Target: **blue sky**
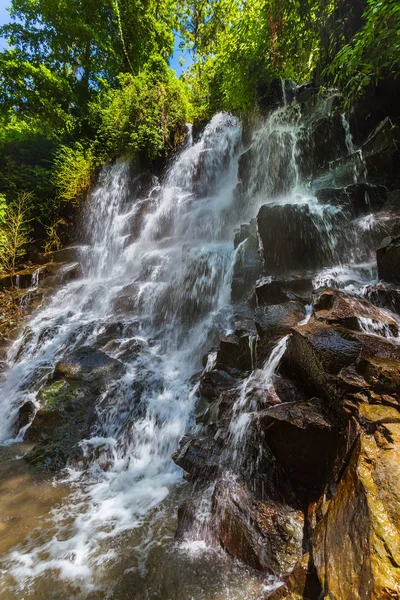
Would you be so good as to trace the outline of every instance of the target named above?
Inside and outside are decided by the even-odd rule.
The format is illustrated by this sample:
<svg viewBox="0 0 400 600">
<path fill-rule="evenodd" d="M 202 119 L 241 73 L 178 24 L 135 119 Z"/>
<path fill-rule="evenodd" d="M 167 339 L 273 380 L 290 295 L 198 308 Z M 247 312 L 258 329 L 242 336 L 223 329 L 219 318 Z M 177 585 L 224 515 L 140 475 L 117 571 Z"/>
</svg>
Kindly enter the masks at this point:
<svg viewBox="0 0 400 600">
<path fill-rule="evenodd" d="M 170 66 L 175 69 L 178 75 L 184 70 L 185 66 L 190 65 L 192 61 L 189 53 L 187 52 L 182 53 L 179 49 L 179 40 L 180 39 L 176 38 L 174 53 L 172 57 L 170 62 Z M 0 25 L 6 24 L 9 20 L 9 15 L 6 8 L 10 5 L 10 0 L 0 0 Z M 181 56 L 185 58 L 187 64 L 182 68 L 179 64 L 179 59 Z M 0 49 L 2 49 L 7 45 L 4 39 L 0 38 Z"/>
<path fill-rule="evenodd" d="M 0 0 L 0 25 L 2 25 L 8 22 L 9 20 L 9 15 L 6 9 L 9 4 L 9 0 Z M 1 37 L 0 39 L 0 49 L 3 49 L 5 46 L 5 42 Z"/>
</svg>

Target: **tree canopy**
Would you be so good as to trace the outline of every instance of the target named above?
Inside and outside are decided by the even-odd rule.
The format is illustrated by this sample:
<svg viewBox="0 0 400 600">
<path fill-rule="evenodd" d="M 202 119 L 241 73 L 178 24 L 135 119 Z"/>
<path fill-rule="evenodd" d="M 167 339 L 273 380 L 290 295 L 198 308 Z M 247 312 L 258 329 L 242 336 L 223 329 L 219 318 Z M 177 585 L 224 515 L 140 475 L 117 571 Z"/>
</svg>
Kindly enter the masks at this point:
<svg viewBox="0 0 400 600">
<path fill-rule="evenodd" d="M 318 85 L 338 85 L 349 103 L 382 78 L 398 77 L 400 73 L 400 6 L 397 0 L 11 0 L 10 22 L 0 28 L 0 35 L 8 39 L 8 47 L 0 53 L 0 152 L 2 156 L 0 171 L 0 189 L 3 205 L 15 205 L 22 193 L 28 193 L 27 219 L 33 218 L 34 234 L 44 241 L 47 231 L 59 222 L 64 202 L 76 204 L 93 182 L 97 167 L 122 155 L 133 154 L 148 161 L 167 156 L 182 140 L 182 126 L 186 120 L 210 118 L 216 111 L 225 110 L 246 114 L 262 102 L 274 80 L 284 78 L 298 82 L 312 81 Z M 167 66 L 177 37 L 183 50 L 192 54 L 193 62 L 180 78 Z"/>
</svg>

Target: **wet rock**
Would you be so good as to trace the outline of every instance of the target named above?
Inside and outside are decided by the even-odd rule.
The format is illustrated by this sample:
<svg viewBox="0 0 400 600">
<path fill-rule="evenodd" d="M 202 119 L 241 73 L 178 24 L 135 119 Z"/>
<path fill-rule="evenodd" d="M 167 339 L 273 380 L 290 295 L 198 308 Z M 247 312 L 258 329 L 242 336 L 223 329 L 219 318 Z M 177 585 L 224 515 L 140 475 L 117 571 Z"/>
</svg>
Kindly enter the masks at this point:
<svg viewBox="0 0 400 600">
<path fill-rule="evenodd" d="M 222 365 L 243 371 L 249 370 L 252 366 L 251 349 L 248 336 L 227 336 L 221 340 L 217 353 L 216 360 L 217 365 Z"/>
<path fill-rule="evenodd" d="M 258 281 L 255 290 L 258 305 L 260 306 L 284 303 L 289 300 L 299 300 L 303 302 L 309 302 L 311 299 L 311 294 L 313 287 L 312 278 L 304 278 L 300 275 L 294 275 L 286 278 L 273 279 L 269 277 L 264 278 Z"/>
<path fill-rule="evenodd" d="M 211 436 L 188 436 L 182 438 L 179 448 L 176 453 L 172 456 L 174 462 L 193 477 L 198 478 L 212 477 L 216 473 L 221 466 L 222 456 L 222 448 Z"/>
<path fill-rule="evenodd" d="M 263 501 L 255 501 L 245 484 L 233 479 L 219 481 L 215 488 L 213 499 L 213 512 L 220 541 L 227 551 L 234 557 L 256 569 L 269 572 L 279 576 L 284 576 L 292 572 L 302 555 L 302 547 L 304 518 L 301 512 L 292 508 L 285 504 L 269 500 Z"/>
<path fill-rule="evenodd" d="M 345 394 L 353 394 L 356 399 L 359 392 L 372 402 L 381 402 L 388 395 L 385 401 L 396 403 L 400 400 L 400 349 L 398 345 L 374 335 L 352 332 L 339 326 L 332 326 L 311 319 L 308 324 L 293 328 L 291 338 L 289 339 L 286 359 L 289 367 L 294 371 L 307 388 L 316 390 L 337 407 Z"/>
<path fill-rule="evenodd" d="M 373 435 L 363 434 L 356 444 L 348 466 L 331 500 L 327 502 L 323 509 L 323 516 L 315 529 L 313 555 L 318 574 L 327 597 L 343 600 L 359 600 L 370 599 L 379 600 L 400 597 L 400 442 L 400 423 L 381 424 Z"/>
<path fill-rule="evenodd" d="M 338 290 L 326 288 L 315 291 L 313 300 L 315 315 L 315 319 L 330 324 L 337 324 L 354 331 L 364 331 L 368 326 L 372 331 L 383 334 L 387 333 L 393 336 L 397 336 L 399 332 L 399 327 L 396 321 L 386 313 L 372 305 L 367 301 L 344 293 Z"/>
<path fill-rule="evenodd" d="M 400 127 L 394 124 L 390 118 L 386 117 L 376 128 L 370 135 L 366 142 L 362 145 L 362 151 L 363 159 L 367 168 L 369 176 L 381 180 L 389 175 L 397 174 L 400 163 Z"/>
<path fill-rule="evenodd" d="M 237 249 L 239 245 L 247 239 L 251 234 L 251 225 L 249 224 L 242 224 L 238 230 L 235 230 L 234 243 L 234 248 Z"/>
<path fill-rule="evenodd" d="M 132 198 L 147 197 L 150 193 L 153 188 L 157 186 L 159 182 L 157 177 L 153 174 L 148 171 L 143 172 L 138 174 L 134 170 L 130 179 L 129 184 L 129 192 L 127 195 L 126 201 L 128 201 Z"/>
<path fill-rule="evenodd" d="M 323 597 L 323 591 L 319 582 L 310 553 L 307 553 L 302 556 L 301 560 L 283 583 L 266 595 L 265 599 L 272 600 L 318 600 Z"/>
<path fill-rule="evenodd" d="M 279 78 L 267 83 L 260 85 L 258 91 L 258 96 L 260 99 L 260 106 L 266 110 L 277 108 L 280 106 L 285 106 L 293 101 L 296 97 L 297 91 L 296 86 L 293 82 Z"/>
<path fill-rule="evenodd" d="M 17 434 L 20 430 L 31 422 L 35 416 L 36 408 L 35 404 L 31 401 L 28 401 L 23 404 L 19 410 L 15 426 L 15 431 Z"/>
<path fill-rule="evenodd" d="M 206 372 L 201 376 L 200 381 L 199 390 L 202 396 L 211 399 L 217 398 L 224 390 L 232 388 L 236 382 L 235 378 L 228 374 L 227 371 L 214 369 L 213 370 Z"/>
<path fill-rule="evenodd" d="M 400 283 L 400 235 L 395 237 L 388 237 L 383 240 L 377 251 L 377 261 L 379 278 L 387 282 L 398 284 Z"/>
<path fill-rule="evenodd" d="M 326 204 L 337 205 L 349 208 L 353 216 L 358 216 L 369 213 L 373 210 L 380 210 L 384 205 L 387 198 L 387 189 L 383 186 L 378 186 L 365 183 L 358 183 L 342 188 L 329 188 L 321 189 L 316 192 L 316 196 L 321 203 Z"/>
<path fill-rule="evenodd" d="M 49 252 L 42 254 L 42 259 L 44 263 L 49 263 L 53 262 L 58 263 L 73 263 L 79 261 L 79 254 L 80 246 L 72 246 Z"/>
<path fill-rule="evenodd" d="M 81 278 L 83 273 L 80 263 L 75 262 L 69 264 L 63 265 L 59 268 L 56 274 L 57 283 L 60 285 L 63 285 L 71 281 Z"/>
<path fill-rule="evenodd" d="M 40 406 L 26 435 L 26 439 L 37 442 L 34 448 L 26 457 L 30 465 L 39 470 L 53 472 L 63 468 L 74 454 L 80 441 L 90 436 L 91 429 L 95 423 L 97 417 L 96 408 L 106 389 L 109 381 L 122 375 L 125 367 L 118 361 L 109 357 L 104 353 L 89 346 L 82 346 L 57 363 L 52 380 L 39 391 L 38 398 Z"/>
<path fill-rule="evenodd" d="M 369 286 L 366 289 L 365 294 L 368 300 L 379 307 L 383 307 L 400 314 L 400 289 L 392 285 L 383 283 Z"/>
<path fill-rule="evenodd" d="M 295 326 L 305 318 L 306 313 L 304 307 L 301 303 L 294 301 L 290 301 L 280 304 L 276 304 L 268 306 L 257 308 L 255 312 L 255 322 L 258 334 L 260 338 L 260 343 L 258 349 L 258 356 L 264 356 L 274 346 L 278 339 L 282 338 L 290 332 L 291 328 Z"/>
<path fill-rule="evenodd" d="M 343 155 L 347 152 L 346 148 L 344 131 L 339 112 L 337 112 L 331 117 L 323 117 L 314 123 L 309 134 L 309 159 L 314 171 L 327 165 L 339 156 Z"/>
<path fill-rule="evenodd" d="M 54 380 L 62 379 L 82 381 L 91 381 L 97 378 L 104 378 L 106 376 L 115 378 L 123 372 L 124 368 L 122 364 L 117 360 L 110 357 L 102 351 L 89 346 L 82 346 L 59 361 L 55 366 L 54 375 Z"/>
<path fill-rule="evenodd" d="M 234 302 L 241 300 L 248 297 L 252 291 L 257 280 L 260 276 L 261 270 L 261 262 L 259 254 L 259 244 L 254 223 L 251 227 L 251 234 L 243 240 L 237 248 L 233 268 L 231 287 L 231 295 Z"/>
<path fill-rule="evenodd" d="M 306 269 L 312 269 L 321 268 L 330 256 L 330 251 L 326 244 L 323 234 L 317 226 L 310 212 L 308 205 L 262 205 L 257 217 L 258 230 L 261 242 L 264 267 L 265 273 L 269 275 L 277 275 L 281 276 L 291 271 L 298 271 L 302 272 Z M 314 252 L 317 247 L 319 252 Z"/>
<path fill-rule="evenodd" d="M 332 467 L 337 450 L 338 440 L 338 427 L 336 421 L 328 411 L 324 401 L 315 398 L 307 401 L 285 403 L 269 408 L 258 413 L 257 418 L 257 425 L 261 430 L 265 441 L 295 489 L 305 492 L 308 502 L 312 498 L 317 499 L 323 488 Z"/>
<path fill-rule="evenodd" d="M 376 83 L 368 87 L 365 92 L 354 104 L 352 109 L 349 114 L 351 127 L 355 143 L 361 145 L 376 127 L 389 116 L 390 118 L 395 119 L 400 118 L 400 112 L 397 99 L 400 93 L 400 83 L 398 79 L 381 79 Z M 364 5 L 360 4 L 361 8 L 360 15 L 364 10 Z M 362 19 L 356 30 L 362 26 Z"/>
</svg>

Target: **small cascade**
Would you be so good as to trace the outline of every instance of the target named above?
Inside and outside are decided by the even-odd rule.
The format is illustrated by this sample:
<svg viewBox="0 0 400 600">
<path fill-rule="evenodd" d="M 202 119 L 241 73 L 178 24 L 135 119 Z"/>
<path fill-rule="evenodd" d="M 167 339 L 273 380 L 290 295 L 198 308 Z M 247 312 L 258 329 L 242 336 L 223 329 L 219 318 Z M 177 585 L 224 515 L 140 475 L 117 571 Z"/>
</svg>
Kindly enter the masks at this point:
<svg viewBox="0 0 400 600">
<path fill-rule="evenodd" d="M 357 149 L 354 144 L 349 121 L 345 112 L 341 114 L 341 119 L 345 135 L 345 142 L 348 153 L 352 157 L 353 161 L 353 180 L 354 184 L 366 181 L 367 177 L 367 168 L 363 156 L 361 148 Z"/>
<path fill-rule="evenodd" d="M 236 471 L 240 468 L 245 455 L 246 445 L 246 437 L 250 431 L 250 423 L 257 410 L 257 400 L 254 394 L 254 390 L 263 390 L 267 396 L 271 385 L 273 377 L 281 361 L 286 349 L 288 336 L 286 336 L 279 340 L 273 349 L 269 357 L 265 362 L 263 368 L 254 370 L 249 377 L 245 379 L 239 390 L 237 399 L 232 408 L 232 416 L 229 428 L 229 441 L 226 451 L 228 458 L 228 462 L 232 465 L 230 468 Z"/>
</svg>

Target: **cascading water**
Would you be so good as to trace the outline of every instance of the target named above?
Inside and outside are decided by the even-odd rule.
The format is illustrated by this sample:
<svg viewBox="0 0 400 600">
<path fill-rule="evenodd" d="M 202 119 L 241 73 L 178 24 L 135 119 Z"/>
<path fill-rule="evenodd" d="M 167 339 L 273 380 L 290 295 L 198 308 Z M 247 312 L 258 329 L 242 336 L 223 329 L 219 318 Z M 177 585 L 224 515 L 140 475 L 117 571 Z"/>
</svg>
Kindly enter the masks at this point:
<svg viewBox="0 0 400 600">
<path fill-rule="evenodd" d="M 6 582 L 10 589 L 36 589 L 36 595 L 47 578 L 65 581 L 76 597 L 85 590 L 84 595 L 100 582 L 99 562 L 109 539 L 117 540 L 125 532 L 137 529 L 133 562 L 137 565 L 154 544 L 160 544 L 164 534 L 152 532 L 153 528 L 162 530 L 162 515 L 150 516 L 181 478 L 181 472 L 170 459 L 191 418 L 195 400 L 188 380 L 198 368 L 202 354 L 230 325 L 230 311 L 225 309 L 230 297 L 230 269 L 233 255 L 232 234 L 237 219 L 231 208 L 237 177 L 237 159 L 242 138 L 238 119 L 219 113 L 208 125 L 197 144 L 188 144 L 172 165 L 162 183 L 152 178 L 146 197 L 131 198 L 132 177 L 129 166 L 122 163 L 104 170 L 97 188 L 93 193 L 85 217 L 88 245 L 80 249 L 83 277 L 61 288 L 45 308 L 36 314 L 25 331 L 11 348 L 1 391 L 7 402 L 2 403 L 1 438 L 5 444 L 15 441 L 15 423 L 19 408 L 29 400 L 38 408 L 38 394 L 63 356 L 82 347 L 98 347 L 123 365 L 122 376 L 108 384 L 96 407 L 96 418 L 89 438 L 82 441 L 75 460 L 70 463 L 68 480 L 77 490 L 65 507 L 57 511 L 42 533 L 36 532 L 33 539 L 25 539 L 5 558 Z M 111 565 L 116 551 L 108 548 L 106 554 Z M 28 425 L 17 433 L 17 440 L 22 438 Z"/>
</svg>

